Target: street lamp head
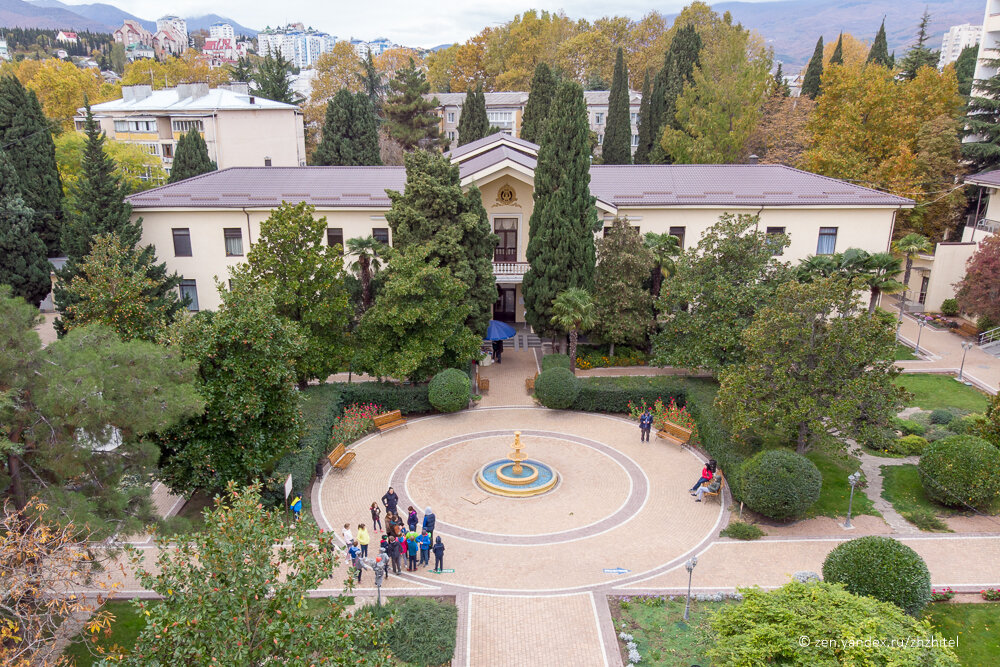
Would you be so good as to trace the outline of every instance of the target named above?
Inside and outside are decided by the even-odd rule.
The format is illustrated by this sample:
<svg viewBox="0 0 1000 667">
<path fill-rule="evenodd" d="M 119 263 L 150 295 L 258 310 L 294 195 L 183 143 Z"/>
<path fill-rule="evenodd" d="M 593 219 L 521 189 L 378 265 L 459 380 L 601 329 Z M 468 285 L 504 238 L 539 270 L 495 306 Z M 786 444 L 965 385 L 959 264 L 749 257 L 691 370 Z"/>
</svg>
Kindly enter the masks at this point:
<svg viewBox="0 0 1000 667">
<path fill-rule="evenodd" d="M 856 486 L 859 482 L 861 477 L 860 472 L 856 472 L 848 476 L 849 483 L 852 487 Z"/>
<path fill-rule="evenodd" d="M 971 342 L 963 342 L 961 347 L 965 350 L 968 350 L 975 346 L 975 343 Z"/>
<path fill-rule="evenodd" d="M 690 574 L 697 565 L 697 555 L 688 560 L 685 564 L 685 568 Z"/>
</svg>

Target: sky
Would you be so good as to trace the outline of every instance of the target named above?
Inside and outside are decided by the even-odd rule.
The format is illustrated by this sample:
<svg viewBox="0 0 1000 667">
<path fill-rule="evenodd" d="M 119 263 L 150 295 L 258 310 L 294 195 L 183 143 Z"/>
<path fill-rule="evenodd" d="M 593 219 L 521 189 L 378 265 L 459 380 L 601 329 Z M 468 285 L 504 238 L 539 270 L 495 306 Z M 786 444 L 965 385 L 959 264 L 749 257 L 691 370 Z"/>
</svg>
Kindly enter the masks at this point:
<svg viewBox="0 0 1000 667">
<path fill-rule="evenodd" d="M 189 17 L 212 13 L 225 16 L 255 30 L 298 21 L 341 38 L 371 39 L 382 36 L 406 46 L 431 47 L 446 43 L 463 42 L 487 26 L 508 22 L 514 15 L 531 8 L 561 10 L 571 17 L 591 20 L 610 14 L 639 18 L 654 9 L 665 14 L 676 13 L 691 0 L 619 0 L 613 3 L 595 0 L 564 0 L 555 7 L 540 7 L 537 2 L 514 0 L 499 3 L 495 0 L 453 0 L 449 1 L 401 0 L 347 1 L 285 0 L 279 3 L 261 0 L 215 0 L 211 4 L 200 0 L 104 0 L 141 18 L 152 20 L 166 13 Z M 68 4 L 83 4 L 74 0 L 64 0 Z"/>
</svg>

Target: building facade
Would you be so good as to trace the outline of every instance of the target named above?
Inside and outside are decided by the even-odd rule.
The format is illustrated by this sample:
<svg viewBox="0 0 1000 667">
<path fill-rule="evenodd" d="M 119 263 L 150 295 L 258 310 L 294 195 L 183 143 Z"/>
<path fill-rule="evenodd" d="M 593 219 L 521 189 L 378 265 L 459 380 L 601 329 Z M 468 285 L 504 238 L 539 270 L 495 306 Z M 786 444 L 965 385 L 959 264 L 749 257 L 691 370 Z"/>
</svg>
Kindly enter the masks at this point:
<svg viewBox="0 0 1000 667">
<path fill-rule="evenodd" d="M 181 135 L 196 128 L 205 139 L 210 157 L 222 169 L 241 166 L 295 167 L 306 164 L 302 113 L 296 106 L 273 101 L 251 95 L 245 83 L 210 89 L 207 84 L 181 84 L 175 88 L 153 91 L 150 86 L 126 86 L 122 88 L 124 98 L 91 106 L 92 111 L 101 128 L 110 139 L 139 145 L 151 154 L 159 157 L 169 173 L 177 142 Z M 82 108 L 75 120 L 77 129 L 83 129 L 84 117 Z"/>
<path fill-rule="evenodd" d="M 974 46 L 980 43 L 983 31 L 983 25 L 962 24 L 957 26 L 952 26 L 943 38 L 938 67 L 941 68 L 957 60 L 963 49 L 970 46 Z"/>
<path fill-rule="evenodd" d="M 62 31 L 58 31 L 55 40 L 62 43 L 67 43 L 74 44 L 78 43 L 78 35 L 74 32 Z"/>
<path fill-rule="evenodd" d="M 126 19 L 121 26 L 114 31 L 113 36 L 115 41 L 123 44 L 126 48 L 132 45 L 140 45 L 148 47 L 152 47 L 152 40 L 153 34 L 144 28 L 138 21 L 130 19 Z"/>
<path fill-rule="evenodd" d="M 617 216 L 627 217 L 638 232 L 674 233 L 688 249 L 724 213 L 760 214 L 761 231 L 787 234 L 791 241 L 782 258 L 794 263 L 813 254 L 831 254 L 854 246 L 879 253 L 888 250 L 897 211 L 914 206 L 910 200 L 779 165 L 594 165 L 591 170 L 591 190 L 606 227 Z M 284 203 L 308 202 L 316 207 L 316 216 L 326 216 L 328 226 L 327 243 L 342 245 L 348 238 L 372 236 L 390 245 L 393 237 L 385 216 L 391 203 L 385 191 L 405 189 L 404 167 L 377 167 L 238 168 L 215 172 L 129 196 L 134 216 L 143 220 L 143 243 L 155 245 L 157 257 L 184 278 L 183 289 L 195 309 L 216 309 L 221 301 L 214 282 L 228 279 L 228 268 L 242 262 L 272 209 Z M 526 256 L 538 146 L 504 134 L 497 134 L 454 150 L 448 155 L 460 167 L 462 187 L 478 186 L 498 242 L 493 261 L 497 290 L 494 318 L 522 323 L 525 314 L 521 284 L 528 267 Z"/>
<path fill-rule="evenodd" d="M 300 69 L 305 69 L 313 67 L 321 54 L 332 51 L 338 38 L 327 33 L 315 30 L 311 27 L 307 28 L 301 23 L 292 23 L 283 28 L 272 29 L 268 28 L 258 34 L 258 52 L 262 54 L 270 53 L 279 53 L 287 60 Z"/>
<path fill-rule="evenodd" d="M 1000 56 L 1000 0 L 986 0 L 986 5 L 983 25 L 976 66 L 973 81 L 991 78 L 996 74 L 997 68 L 990 62 Z M 974 85 L 973 96 L 977 93 Z"/>
<path fill-rule="evenodd" d="M 4 38 L 0 37 L 0 60 L 6 61 L 10 60 L 10 55 L 7 42 Z"/>
</svg>

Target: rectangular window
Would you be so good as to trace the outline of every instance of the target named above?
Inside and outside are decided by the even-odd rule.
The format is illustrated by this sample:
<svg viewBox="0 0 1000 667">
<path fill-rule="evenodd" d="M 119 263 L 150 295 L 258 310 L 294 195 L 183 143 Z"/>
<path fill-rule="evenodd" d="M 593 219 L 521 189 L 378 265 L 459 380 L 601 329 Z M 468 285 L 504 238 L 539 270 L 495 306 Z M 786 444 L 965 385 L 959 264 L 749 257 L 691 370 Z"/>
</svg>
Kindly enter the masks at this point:
<svg viewBox="0 0 1000 667">
<path fill-rule="evenodd" d="M 173 151 L 174 147 L 173 144 L 165 144 L 167 143 L 161 145 L 162 149 L 162 156 L 166 158 L 173 158 Z"/>
<path fill-rule="evenodd" d="M 770 236 L 774 236 L 785 235 L 785 227 L 766 227 L 766 235 L 770 237 Z M 778 255 L 783 252 L 783 248 L 777 243 L 775 243 L 771 254 Z"/>
<path fill-rule="evenodd" d="M 188 300 L 188 311 L 198 311 L 199 309 L 196 282 L 195 280 L 182 280 L 179 285 L 180 297 Z"/>
<path fill-rule="evenodd" d="M 639 144 L 639 135 L 637 134 L 633 134 L 632 137 L 631 142 L 631 146 L 636 148 Z"/>
<path fill-rule="evenodd" d="M 454 123 L 455 121 L 455 113 L 453 112 L 448 112 L 447 115 L 447 122 L 450 123 Z"/>
<path fill-rule="evenodd" d="M 920 289 L 918 297 L 918 303 L 925 304 L 929 285 L 929 276 L 922 276 Z"/>
<path fill-rule="evenodd" d="M 598 134 L 597 141 L 598 145 L 603 145 L 604 134 Z"/>
<path fill-rule="evenodd" d="M 265 157 L 264 160 L 264 166 L 267 167 L 271 167 L 272 165 L 272 159 L 269 157 Z"/>
<path fill-rule="evenodd" d="M 494 251 L 494 262 L 517 262 L 517 234 L 518 218 L 494 218 L 494 229 L 498 239 L 498 244 Z"/>
<path fill-rule="evenodd" d="M 192 249 L 189 228 L 172 228 L 173 238 L 175 257 L 192 257 Z"/>
<path fill-rule="evenodd" d="M 447 134 L 449 141 L 454 141 L 456 137 L 456 135 L 455 131 L 448 131 Z"/>
<path fill-rule="evenodd" d="M 332 247 L 339 244 L 343 249 L 344 243 L 343 228 L 327 228 L 327 236 L 328 246 Z"/>
<path fill-rule="evenodd" d="M 204 131 L 203 120 L 172 120 L 172 131 L 178 133 L 185 133 L 193 129 L 195 129 L 200 132 Z"/>
<path fill-rule="evenodd" d="M 129 132 L 129 124 L 127 120 L 114 120 L 114 128 L 116 132 Z M 84 128 L 77 128 L 82 130 Z"/>
<path fill-rule="evenodd" d="M 145 152 L 152 155 L 159 155 L 159 145 L 154 143 L 143 143 L 145 142 L 133 144 L 135 145 Z"/>
<path fill-rule="evenodd" d="M 237 256 L 243 256 L 242 232 L 241 228 L 224 228 L 224 237 L 226 256 L 230 257 Z"/>
<path fill-rule="evenodd" d="M 85 131 L 86 126 L 85 121 L 75 121 L 75 128 L 76 130 L 81 132 Z"/>
<path fill-rule="evenodd" d="M 388 228 L 372 228 L 372 234 L 376 241 L 388 245 L 389 243 L 389 232 Z"/>
<path fill-rule="evenodd" d="M 633 111 L 630 115 L 630 121 L 633 125 L 637 124 L 638 120 L 638 113 L 634 112 Z"/>
<path fill-rule="evenodd" d="M 502 129 L 510 129 L 513 125 L 513 111 L 489 111 L 487 112 L 489 124 Z"/>
<path fill-rule="evenodd" d="M 595 115 L 595 125 L 599 125 L 603 124 L 604 114 L 603 112 L 596 112 Z"/>
<path fill-rule="evenodd" d="M 684 243 L 686 227 L 682 226 L 671 226 L 669 229 L 669 234 L 678 238 L 678 245 L 681 250 L 683 250 L 685 246 Z"/>
<path fill-rule="evenodd" d="M 838 228 L 834 227 L 821 227 L 819 231 L 818 241 L 816 255 L 830 255 L 835 253 L 837 234 Z"/>
</svg>

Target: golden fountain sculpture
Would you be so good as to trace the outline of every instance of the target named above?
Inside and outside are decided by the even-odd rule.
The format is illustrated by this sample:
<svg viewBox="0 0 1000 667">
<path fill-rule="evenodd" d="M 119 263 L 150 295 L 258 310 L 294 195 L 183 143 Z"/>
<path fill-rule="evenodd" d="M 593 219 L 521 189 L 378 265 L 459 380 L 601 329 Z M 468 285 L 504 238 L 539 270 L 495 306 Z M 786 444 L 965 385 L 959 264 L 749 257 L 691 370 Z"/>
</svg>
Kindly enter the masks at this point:
<svg viewBox="0 0 1000 667">
<path fill-rule="evenodd" d="M 516 431 L 508 458 L 491 462 L 481 468 L 476 478 L 477 484 L 488 492 L 509 497 L 528 497 L 542 494 L 552 489 L 559 482 L 559 476 L 551 467 L 538 461 L 528 459 L 520 439 L 521 431 Z"/>
</svg>

